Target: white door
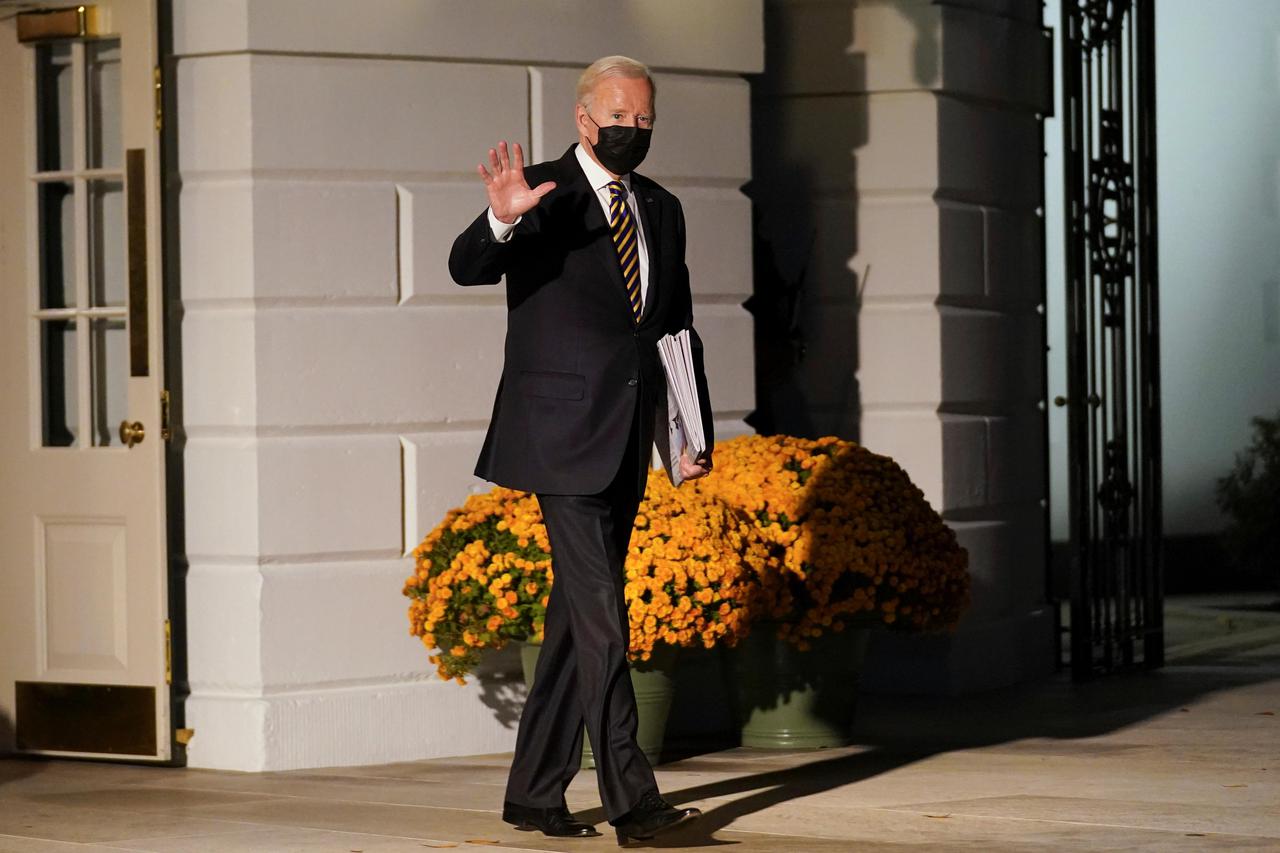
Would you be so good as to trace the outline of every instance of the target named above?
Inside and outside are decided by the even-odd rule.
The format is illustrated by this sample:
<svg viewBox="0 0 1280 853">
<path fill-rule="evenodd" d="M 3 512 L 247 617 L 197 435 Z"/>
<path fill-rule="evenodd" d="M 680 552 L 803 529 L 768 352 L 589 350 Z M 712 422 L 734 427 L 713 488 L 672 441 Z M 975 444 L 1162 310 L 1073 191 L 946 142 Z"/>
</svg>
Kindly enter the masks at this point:
<svg viewBox="0 0 1280 853">
<path fill-rule="evenodd" d="M 0 749 L 53 755 L 168 760 L 172 753 L 168 654 L 162 379 L 158 139 L 155 99 L 156 32 L 153 0 L 112 0 L 49 12 L 59 4 L 0 4 L 0 384 L 4 417 L 0 417 Z"/>
</svg>

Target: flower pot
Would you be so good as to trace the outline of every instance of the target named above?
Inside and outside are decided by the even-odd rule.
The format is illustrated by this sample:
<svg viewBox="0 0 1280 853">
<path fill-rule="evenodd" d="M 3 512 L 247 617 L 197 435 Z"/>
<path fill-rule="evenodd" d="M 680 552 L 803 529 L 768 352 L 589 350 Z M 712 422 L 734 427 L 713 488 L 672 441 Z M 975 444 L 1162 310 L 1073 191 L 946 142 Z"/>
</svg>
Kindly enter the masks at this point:
<svg viewBox="0 0 1280 853">
<path fill-rule="evenodd" d="M 649 661 L 633 663 L 629 669 L 636 700 L 638 721 L 637 742 L 652 766 L 659 762 L 666 726 L 674 695 L 674 666 L 677 655 L 676 647 L 663 644 L 655 649 Z M 540 644 L 524 643 L 521 649 L 521 661 L 526 686 L 532 690 Z M 589 769 L 596 767 L 589 740 L 584 731 L 582 768 Z"/>
<path fill-rule="evenodd" d="M 750 634 L 728 653 L 733 667 L 742 746 L 772 749 L 811 749 L 844 746 L 851 742 L 857 687 L 871 631 L 869 627 L 849 627 L 842 633 L 829 632 L 811 641 L 811 650 L 803 651 L 776 637 L 777 624 L 756 624 Z"/>
</svg>

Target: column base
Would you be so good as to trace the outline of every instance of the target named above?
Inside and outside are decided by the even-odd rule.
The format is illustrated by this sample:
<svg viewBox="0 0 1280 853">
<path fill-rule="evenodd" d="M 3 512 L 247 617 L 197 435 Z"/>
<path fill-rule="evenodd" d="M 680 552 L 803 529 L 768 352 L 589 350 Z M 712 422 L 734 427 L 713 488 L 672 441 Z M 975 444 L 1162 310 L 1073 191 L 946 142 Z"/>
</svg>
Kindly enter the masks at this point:
<svg viewBox="0 0 1280 853">
<path fill-rule="evenodd" d="M 514 749 L 516 726 L 524 698 L 524 684 L 517 678 L 462 686 L 438 680 L 322 689 L 267 696 L 194 694 L 186 700 L 186 721 L 195 733 L 188 747 L 188 767 L 249 771 L 267 771 L 387 763 L 441 757 L 505 752 Z"/>
</svg>

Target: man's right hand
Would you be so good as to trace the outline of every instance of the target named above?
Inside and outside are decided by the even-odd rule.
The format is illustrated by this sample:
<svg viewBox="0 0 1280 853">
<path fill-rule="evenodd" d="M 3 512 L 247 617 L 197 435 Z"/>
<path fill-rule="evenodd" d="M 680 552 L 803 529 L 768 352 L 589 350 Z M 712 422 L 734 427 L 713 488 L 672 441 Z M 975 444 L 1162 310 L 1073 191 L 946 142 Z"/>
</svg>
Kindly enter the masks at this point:
<svg viewBox="0 0 1280 853">
<path fill-rule="evenodd" d="M 545 182 L 530 190 L 524 176 L 524 164 L 521 146 L 515 142 L 509 159 L 506 141 L 501 141 L 496 149 L 489 149 L 490 172 L 483 164 L 478 164 L 478 171 L 485 184 L 492 212 L 499 221 L 511 224 L 526 212 L 536 206 L 542 197 L 555 188 L 555 182 Z"/>
</svg>

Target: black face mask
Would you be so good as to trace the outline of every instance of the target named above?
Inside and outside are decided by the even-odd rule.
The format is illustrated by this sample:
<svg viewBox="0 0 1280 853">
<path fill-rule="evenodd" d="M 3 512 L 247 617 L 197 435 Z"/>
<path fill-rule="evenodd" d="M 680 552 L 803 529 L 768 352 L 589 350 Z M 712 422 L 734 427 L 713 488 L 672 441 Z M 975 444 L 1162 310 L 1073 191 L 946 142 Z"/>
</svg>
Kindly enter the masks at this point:
<svg viewBox="0 0 1280 853">
<path fill-rule="evenodd" d="M 600 163 L 612 173 L 621 176 L 633 171 L 644 159 L 649 149 L 652 129 L 618 125 L 601 127 L 589 115 L 587 116 L 598 129 L 598 141 L 592 145 L 592 149 Z"/>
</svg>

